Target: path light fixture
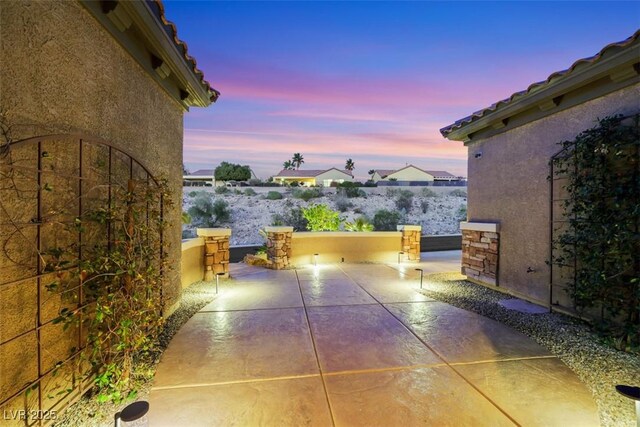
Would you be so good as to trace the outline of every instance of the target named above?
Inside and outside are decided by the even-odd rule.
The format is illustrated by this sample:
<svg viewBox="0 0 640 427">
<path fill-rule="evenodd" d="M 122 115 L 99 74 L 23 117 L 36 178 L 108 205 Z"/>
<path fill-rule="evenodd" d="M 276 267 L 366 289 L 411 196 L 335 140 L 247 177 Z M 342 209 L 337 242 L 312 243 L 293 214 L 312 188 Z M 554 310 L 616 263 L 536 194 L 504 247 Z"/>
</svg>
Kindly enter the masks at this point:
<svg viewBox="0 0 640 427">
<path fill-rule="evenodd" d="M 401 264 L 402 258 L 404 254 L 405 253 L 401 251 L 399 252 L 398 253 L 398 264 Z"/>
<path fill-rule="evenodd" d="M 316 266 L 317 268 L 318 262 L 318 258 L 319 254 L 318 253 L 314 253 L 316 254 L 313 254 L 314 258 L 314 266 Z"/>
<path fill-rule="evenodd" d="M 640 427 L 640 387 L 637 387 L 625 385 L 616 385 L 615 387 L 617 392 L 622 395 L 626 397 L 635 401 L 636 415 L 637 421 L 637 427 Z"/>
<path fill-rule="evenodd" d="M 416 268 L 415 270 L 420 272 L 420 289 L 423 289 L 423 273 L 424 275 L 423 269 L 419 268 Z"/>
<path fill-rule="evenodd" d="M 222 276 L 226 273 L 217 273 L 216 276 L 216 294 L 218 294 L 219 280 L 220 276 Z"/>
<path fill-rule="evenodd" d="M 145 401 L 138 401 L 128 405 L 121 411 L 116 413 L 114 417 L 114 427 L 121 427 L 123 422 L 127 424 L 137 421 L 139 422 L 131 425 L 140 426 L 140 427 L 149 425 L 147 421 L 142 419 L 147 413 L 149 409 L 149 403 Z"/>
</svg>

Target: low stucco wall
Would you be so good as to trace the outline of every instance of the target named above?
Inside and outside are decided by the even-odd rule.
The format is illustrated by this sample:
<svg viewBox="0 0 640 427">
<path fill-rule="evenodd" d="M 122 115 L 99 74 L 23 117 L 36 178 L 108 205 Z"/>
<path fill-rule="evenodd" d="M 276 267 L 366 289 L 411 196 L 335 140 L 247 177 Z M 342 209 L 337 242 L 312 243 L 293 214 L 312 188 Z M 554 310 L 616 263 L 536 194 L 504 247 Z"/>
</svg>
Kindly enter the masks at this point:
<svg viewBox="0 0 640 427">
<path fill-rule="evenodd" d="M 500 224 L 500 268 L 498 274 L 498 282 L 501 289 L 507 292 L 540 304 L 549 306 L 549 268 L 546 263 L 550 257 L 550 185 L 547 179 L 550 173 L 549 160 L 560 148 L 559 143 L 564 140 L 573 140 L 577 134 L 596 125 L 597 119 L 616 114 L 631 114 L 639 111 L 640 85 L 637 84 L 497 135 L 475 142 L 468 146 L 468 220 L 478 222 L 492 222 Z M 477 153 L 482 153 L 481 157 L 476 158 Z"/>
<path fill-rule="evenodd" d="M 205 271 L 204 260 L 205 249 L 204 238 L 199 237 L 182 242 L 181 276 L 181 284 L 183 289 L 196 282 L 203 280 Z"/>
<path fill-rule="evenodd" d="M 292 238 L 292 245 L 291 264 L 296 266 L 314 263 L 314 254 L 318 253 L 318 263 L 361 263 L 365 262 L 380 263 L 398 262 L 398 254 L 402 249 L 402 232 L 294 232 Z"/>
</svg>

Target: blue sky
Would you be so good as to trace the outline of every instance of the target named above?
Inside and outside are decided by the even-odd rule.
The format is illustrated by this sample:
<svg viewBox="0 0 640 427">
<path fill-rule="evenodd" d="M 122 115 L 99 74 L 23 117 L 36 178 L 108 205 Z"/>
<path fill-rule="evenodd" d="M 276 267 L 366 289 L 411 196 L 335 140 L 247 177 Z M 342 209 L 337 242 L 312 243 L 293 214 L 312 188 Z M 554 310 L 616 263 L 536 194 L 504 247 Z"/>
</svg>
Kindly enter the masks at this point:
<svg viewBox="0 0 640 427">
<path fill-rule="evenodd" d="M 365 178 L 369 169 L 395 169 L 410 163 L 426 169 L 442 169 L 466 176 L 466 150 L 460 143 L 443 140 L 438 129 L 571 65 L 576 60 L 597 53 L 604 45 L 630 37 L 640 26 L 640 2 L 214 2 L 165 1 L 166 17 L 177 25 L 179 38 L 185 41 L 207 79 L 222 95 L 216 104 L 206 109 L 193 109 L 185 117 L 185 163 L 189 169 L 213 168 L 223 160 L 249 164 L 262 179 L 277 173 L 294 151 L 304 153 L 306 169 L 342 167 L 348 157 L 356 162 L 356 177 Z"/>
</svg>

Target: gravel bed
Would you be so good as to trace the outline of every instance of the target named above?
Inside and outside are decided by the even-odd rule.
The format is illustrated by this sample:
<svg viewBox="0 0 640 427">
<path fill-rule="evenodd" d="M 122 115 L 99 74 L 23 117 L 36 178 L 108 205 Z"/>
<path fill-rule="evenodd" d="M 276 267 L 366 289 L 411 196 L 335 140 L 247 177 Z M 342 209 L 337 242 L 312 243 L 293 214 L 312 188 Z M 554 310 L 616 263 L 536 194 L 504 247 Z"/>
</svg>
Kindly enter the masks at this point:
<svg viewBox="0 0 640 427">
<path fill-rule="evenodd" d="M 453 273 L 428 275 L 429 290 L 420 291 L 425 295 L 448 304 L 477 313 L 505 324 L 523 333 L 547 349 L 573 370 L 591 391 L 598 406 L 601 424 L 605 427 L 636 426 L 636 417 L 634 403 L 618 394 L 614 388 L 616 384 L 640 385 L 640 355 L 622 352 L 606 345 L 598 335 L 594 333 L 588 324 L 572 317 L 557 313 L 530 314 L 507 309 L 500 305 L 498 301 L 513 297 L 504 294 L 464 280 L 464 276 Z"/>
<path fill-rule="evenodd" d="M 206 305 L 216 298 L 211 283 L 198 282 L 191 285 L 183 291 L 179 308 L 167 318 L 159 337 L 159 342 L 155 352 L 142 368 L 145 378 L 139 390 L 137 400 L 148 400 L 156 368 L 162 354 L 173 337 L 184 324 L 195 314 Z M 111 403 L 99 404 L 89 394 L 68 408 L 62 417 L 55 422 L 54 427 L 113 427 L 113 415 L 122 409 L 131 402 L 116 405 Z"/>
</svg>

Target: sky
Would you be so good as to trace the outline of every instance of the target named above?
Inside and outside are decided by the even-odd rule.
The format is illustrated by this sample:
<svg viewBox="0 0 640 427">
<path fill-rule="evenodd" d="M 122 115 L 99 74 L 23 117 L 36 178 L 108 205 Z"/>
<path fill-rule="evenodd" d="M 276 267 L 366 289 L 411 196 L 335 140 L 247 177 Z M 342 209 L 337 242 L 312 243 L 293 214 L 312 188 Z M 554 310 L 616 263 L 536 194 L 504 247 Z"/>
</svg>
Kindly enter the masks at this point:
<svg viewBox="0 0 640 427">
<path fill-rule="evenodd" d="M 569 66 L 578 59 L 593 55 L 607 44 L 628 38 L 640 27 L 640 2 L 377 2 L 357 1 L 321 2 L 255 2 L 165 1 L 166 17 L 177 25 L 178 37 L 187 43 L 190 52 L 212 86 L 222 93 L 218 101 L 207 108 L 193 108 L 185 115 L 184 162 L 189 171 L 214 168 L 223 161 L 250 165 L 258 177 L 265 179 L 280 172 L 283 162 L 299 151 L 304 157 L 303 169 L 343 168 L 347 157 L 355 161 L 355 176 L 364 181 L 370 169 L 398 169 L 410 163 L 427 170 L 444 170 L 466 177 L 466 149 L 461 142 L 444 140 L 439 129 Z"/>
</svg>

